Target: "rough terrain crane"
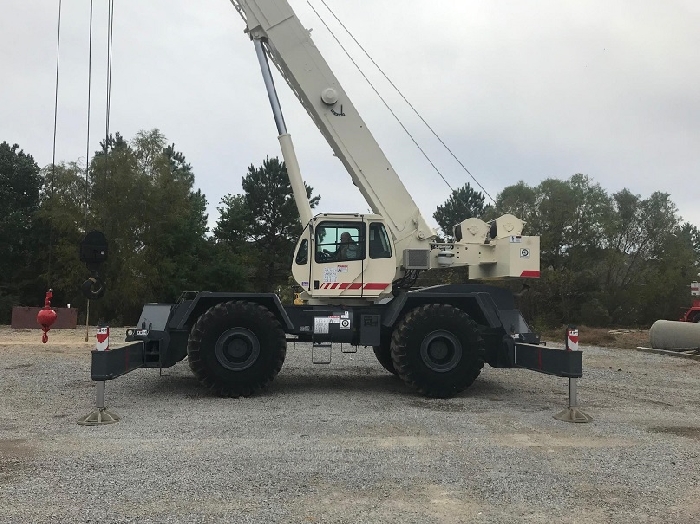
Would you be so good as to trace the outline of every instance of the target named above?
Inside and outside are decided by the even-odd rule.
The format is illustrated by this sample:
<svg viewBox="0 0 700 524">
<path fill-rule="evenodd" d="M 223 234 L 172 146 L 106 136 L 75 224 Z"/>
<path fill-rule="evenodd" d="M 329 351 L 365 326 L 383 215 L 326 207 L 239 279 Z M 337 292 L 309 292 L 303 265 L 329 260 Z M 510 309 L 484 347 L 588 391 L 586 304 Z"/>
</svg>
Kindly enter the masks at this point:
<svg viewBox="0 0 700 524">
<path fill-rule="evenodd" d="M 111 379 L 138 367 L 169 367 L 187 357 L 191 369 L 203 385 L 224 396 L 248 396 L 268 384 L 278 374 L 285 359 L 287 340 L 311 342 L 313 353 L 337 343 L 372 347 L 380 364 L 426 396 L 447 398 L 465 389 L 477 378 L 485 362 L 494 367 L 522 367 L 567 377 L 581 376 L 581 352 L 563 352 L 527 342 L 539 342 L 521 316 L 509 291 L 486 285 L 447 285 L 411 290 L 419 271 L 468 265 L 471 279 L 539 277 L 539 237 L 522 236 L 523 222 L 510 214 L 488 223 L 472 217 L 454 227 L 455 242 L 440 243 L 312 40 L 286 0 L 230 0 L 247 25 L 246 30 L 255 48 L 277 127 L 281 148 L 303 228 L 294 252 L 292 273 L 301 290 L 302 305 L 283 305 L 276 294 L 221 292 L 185 292 L 176 304 L 146 304 L 136 329 L 127 330 L 127 345 L 110 352 L 93 353 L 92 380 Z M 371 208 L 372 213 L 312 214 L 290 136 L 287 131 L 268 61 L 273 62 L 339 158 Z"/>
</svg>

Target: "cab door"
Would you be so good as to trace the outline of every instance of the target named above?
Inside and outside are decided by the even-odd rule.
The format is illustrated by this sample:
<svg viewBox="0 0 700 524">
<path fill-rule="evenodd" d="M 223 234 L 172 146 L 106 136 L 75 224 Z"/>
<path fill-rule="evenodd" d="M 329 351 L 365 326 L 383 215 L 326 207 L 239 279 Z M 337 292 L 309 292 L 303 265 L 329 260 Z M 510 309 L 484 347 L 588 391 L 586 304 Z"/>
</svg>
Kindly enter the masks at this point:
<svg viewBox="0 0 700 524">
<path fill-rule="evenodd" d="M 312 257 L 310 285 L 309 293 L 315 297 L 360 297 L 363 293 L 366 256 L 366 223 L 362 217 L 352 220 L 341 220 L 333 218 L 323 219 L 316 223 L 312 237 Z"/>
</svg>

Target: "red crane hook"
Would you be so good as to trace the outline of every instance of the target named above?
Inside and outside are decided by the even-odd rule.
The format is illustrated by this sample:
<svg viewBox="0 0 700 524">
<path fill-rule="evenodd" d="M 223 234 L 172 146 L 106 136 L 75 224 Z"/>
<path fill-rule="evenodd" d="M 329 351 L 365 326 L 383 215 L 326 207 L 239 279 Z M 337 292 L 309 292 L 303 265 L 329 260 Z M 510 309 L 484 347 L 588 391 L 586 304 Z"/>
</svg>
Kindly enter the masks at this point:
<svg viewBox="0 0 700 524">
<path fill-rule="evenodd" d="M 37 316 L 37 321 L 42 327 L 43 332 L 42 339 L 42 343 L 46 343 L 49 339 L 47 334 L 53 324 L 57 318 L 57 312 L 51 308 L 52 291 L 50 288 L 46 293 L 44 307 L 39 312 Z"/>
</svg>

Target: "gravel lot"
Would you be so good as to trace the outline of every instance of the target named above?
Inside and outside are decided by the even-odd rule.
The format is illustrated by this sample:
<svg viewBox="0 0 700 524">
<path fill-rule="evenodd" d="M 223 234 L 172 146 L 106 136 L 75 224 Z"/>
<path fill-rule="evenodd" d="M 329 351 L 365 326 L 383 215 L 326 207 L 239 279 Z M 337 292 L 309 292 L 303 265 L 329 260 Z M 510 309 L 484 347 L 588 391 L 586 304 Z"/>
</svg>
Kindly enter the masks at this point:
<svg viewBox="0 0 700 524">
<path fill-rule="evenodd" d="M 579 381 L 580 404 L 595 420 L 589 424 L 567 424 L 552 417 L 567 405 L 567 380 L 522 370 L 485 369 L 475 384 L 458 398 L 431 401 L 415 394 L 381 368 L 369 347 L 347 355 L 334 348 L 332 365 L 312 365 L 308 344 L 291 345 L 281 374 L 263 395 L 240 400 L 213 398 L 198 386 L 185 362 L 166 370 L 138 370 L 107 385 L 107 405 L 123 417 L 120 423 L 99 427 L 77 426 L 77 418 L 93 410 L 95 389 L 89 378 L 89 349 L 94 346 L 94 329 L 87 344 L 82 331 L 51 331 L 48 345 L 40 344 L 40 331 L 20 331 L 0 326 L 0 523 L 72 522 L 207 523 L 283 522 L 420 523 L 485 522 L 569 523 L 700 522 L 700 362 L 627 350 L 584 348 L 584 378 Z M 112 346 L 122 340 L 123 330 L 112 330 Z"/>
</svg>

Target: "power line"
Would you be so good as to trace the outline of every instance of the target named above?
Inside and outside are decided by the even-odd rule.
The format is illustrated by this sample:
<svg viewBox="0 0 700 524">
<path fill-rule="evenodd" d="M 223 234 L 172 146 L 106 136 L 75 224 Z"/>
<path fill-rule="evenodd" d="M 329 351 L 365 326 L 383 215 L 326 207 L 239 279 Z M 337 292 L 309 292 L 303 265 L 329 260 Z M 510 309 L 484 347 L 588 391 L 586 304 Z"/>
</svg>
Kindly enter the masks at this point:
<svg viewBox="0 0 700 524">
<path fill-rule="evenodd" d="M 87 234 L 88 226 L 89 178 L 90 156 L 90 135 L 91 113 L 91 97 L 92 75 L 92 37 L 93 15 L 93 4 L 94 0 L 90 0 L 90 7 L 89 30 L 89 56 L 88 79 L 87 121 L 86 155 L 85 184 L 85 231 Z"/>
<path fill-rule="evenodd" d="M 54 195 L 55 175 L 56 149 L 57 125 L 58 96 L 59 84 L 60 58 L 60 39 L 62 0 L 58 0 L 57 35 L 56 68 L 55 88 L 54 109 L 53 144 L 52 145 L 52 162 L 50 192 L 51 203 L 54 204 L 53 199 Z M 53 241 L 53 220 L 50 216 L 49 254 L 47 276 L 47 287 L 51 288 L 52 253 Z"/>
<path fill-rule="evenodd" d="M 495 203 L 494 199 L 471 173 L 464 164 L 447 145 L 434 129 L 427 122 L 401 91 L 382 69 L 359 42 L 328 5 L 324 0 L 319 0 L 343 29 L 372 63 L 404 101 L 441 144 L 457 162 L 491 201 Z M 404 126 L 397 117 L 364 74 L 345 48 L 341 43 L 310 2 L 306 2 L 326 28 L 361 74 L 379 97 L 414 143 L 420 149 L 423 154 L 450 189 L 453 190 L 450 185 L 439 170 L 437 169 Z"/>
</svg>

